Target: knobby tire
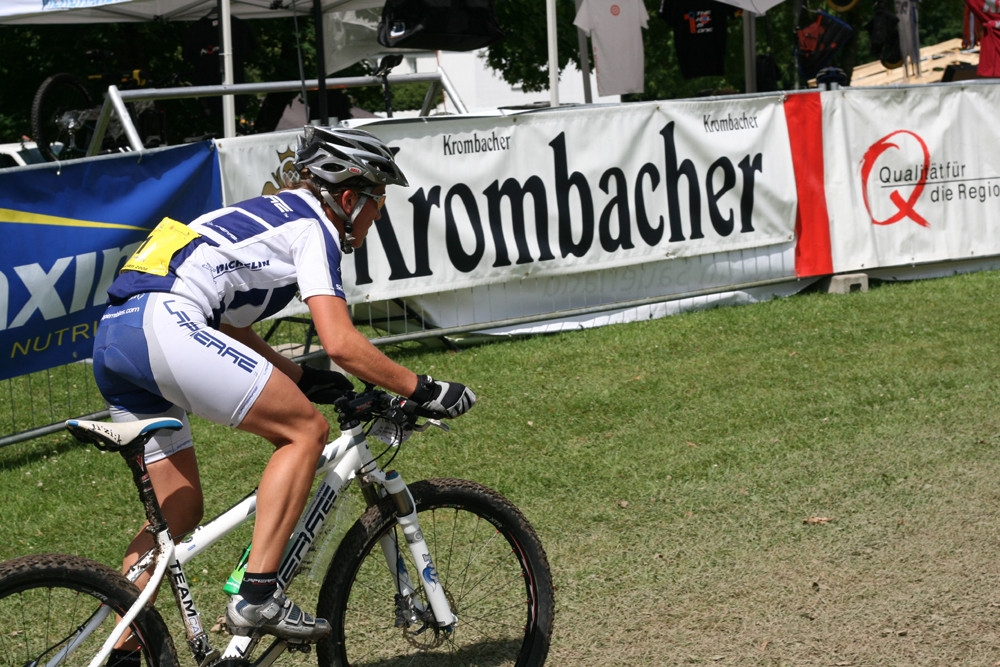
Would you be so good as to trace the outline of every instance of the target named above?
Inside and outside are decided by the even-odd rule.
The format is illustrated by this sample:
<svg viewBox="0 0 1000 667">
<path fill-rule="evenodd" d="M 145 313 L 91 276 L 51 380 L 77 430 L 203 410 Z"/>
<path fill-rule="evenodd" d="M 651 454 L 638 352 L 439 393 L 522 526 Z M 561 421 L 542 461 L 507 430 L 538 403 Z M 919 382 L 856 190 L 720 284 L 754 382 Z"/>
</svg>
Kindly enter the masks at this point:
<svg viewBox="0 0 1000 667">
<path fill-rule="evenodd" d="M 396 627 L 395 586 L 378 541 L 382 535 L 395 533 L 406 567 L 417 586 L 427 564 L 414 565 L 401 530 L 397 526 L 393 507 L 388 500 L 368 509 L 345 536 L 326 573 L 319 597 L 318 615 L 329 620 L 334 631 L 318 646 L 319 667 L 342 667 L 364 665 L 480 665 L 525 667 L 543 665 L 548 652 L 554 613 L 553 588 L 549 566 L 539 539 L 521 512 L 500 494 L 473 482 L 449 479 L 419 481 L 409 486 L 417 507 L 421 530 L 434 560 L 437 578 L 460 622 L 450 632 L 431 627 Z M 421 587 L 420 599 L 427 604 Z"/>
<path fill-rule="evenodd" d="M 38 89 L 33 99 L 30 118 L 34 140 L 40 152 L 48 161 L 63 160 L 85 156 L 94 128 L 84 125 L 76 133 L 71 133 L 59 123 L 64 114 L 71 112 L 82 112 L 92 109 L 95 105 L 91 94 L 83 81 L 73 74 L 59 73 L 46 78 Z M 63 144 L 58 155 L 54 144 Z"/>
<path fill-rule="evenodd" d="M 119 573 L 100 563 L 76 556 L 57 554 L 41 554 L 17 558 L 0 563 L 0 667 L 21 667 L 34 664 L 45 665 L 65 647 L 104 603 L 119 614 L 126 612 L 139 595 L 139 590 Z M 178 667 L 178 658 L 167 627 L 156 609 L 148 606 L 132 622 L 131 630 L 139 639 L 147 667 Z M 96 630 L 58 665 L 69 667 L 85 667 L 98 652 L 117 623 L 115 613 L 111 613 Z"/>
</svg>

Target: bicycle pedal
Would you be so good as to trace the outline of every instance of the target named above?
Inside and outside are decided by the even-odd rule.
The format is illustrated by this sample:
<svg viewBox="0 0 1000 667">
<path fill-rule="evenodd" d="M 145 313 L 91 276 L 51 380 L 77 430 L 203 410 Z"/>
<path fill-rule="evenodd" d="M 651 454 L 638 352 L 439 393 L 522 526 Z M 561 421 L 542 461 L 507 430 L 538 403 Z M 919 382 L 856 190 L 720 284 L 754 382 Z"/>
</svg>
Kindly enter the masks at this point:
<svg viewBox="0 0 1000 667">
<path fill-rule="evenodd" d="M 260 640 L 270 638 L 285 642 L 289 651 L 307 654 L 311 651 L 312 645 L 316 642 L 311 642 L 301 639 L 278 638 L 273 634 L 250 628 L 233 628 L 228 623 L 222 622 L 222 629 L 229 634 L 235 637 L 244 637 L 259 641 Z"/>
<path fill-rule="evenodd" d="M 265 634 L 250 628 L 240 628 L 231 626 L 227 621 L 223 615 L 219 620 L 218 628 L 223 632 L 235 637 L 248 637 L 255 640 L 259 640 L 265 636 Z"/>
<path fill-rule="evenodd" d="M 227 622 L 222 627 L 225 632 L 235 637 L 244 637 L 256 640 L 259 640 L 269 635 L 253 628 L 242 628 L 230 626 Z"/>
</svg>

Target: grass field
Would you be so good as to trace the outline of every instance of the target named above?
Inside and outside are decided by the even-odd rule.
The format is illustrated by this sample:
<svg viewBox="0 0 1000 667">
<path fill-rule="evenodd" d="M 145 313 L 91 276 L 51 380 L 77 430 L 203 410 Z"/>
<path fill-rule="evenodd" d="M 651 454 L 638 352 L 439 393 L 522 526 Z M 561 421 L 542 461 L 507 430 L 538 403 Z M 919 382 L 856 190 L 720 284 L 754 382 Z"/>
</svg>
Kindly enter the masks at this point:
<svg viewBox="0 0 1000 667">
<path fill-rule="evenodd" d="M 473 347 L 455 354 L 397 349 L 392 355 L 417 371 L 469 383 L 481 397 L 476 409 L 453 424 L 452 434 L 430 433 L 407 444 L 394 465 L 410 481 L 429 476 L 462 476 L 497 488 L 520 506 L 536 527 L 547 549 L 557 585 L 557 613 L 550 665 L 996 665 L 1000 659 L 999 502 L 1000 386 L 1000 273 L 983 273 L 904 284 L 888 284 L 850 295 L 806 294 L 757 305 L 692 313 L 659 320 Z M 0 559 L 33 552 L 67 551 L 113 564 L 139 524 L 140 509 L 121 459 L 82 447 L 59 435 L 0 449 Z M 209 516 L 221 510 L 253 486 L 269 453 L 266 445 L 248 435 L 194 420 Z M 199 604 L 222 612 L 221 586 L 246 541 L 242 533 L 194 565 Z M 306 585 L 293 598 L 308 599 Z"/>
</svg>

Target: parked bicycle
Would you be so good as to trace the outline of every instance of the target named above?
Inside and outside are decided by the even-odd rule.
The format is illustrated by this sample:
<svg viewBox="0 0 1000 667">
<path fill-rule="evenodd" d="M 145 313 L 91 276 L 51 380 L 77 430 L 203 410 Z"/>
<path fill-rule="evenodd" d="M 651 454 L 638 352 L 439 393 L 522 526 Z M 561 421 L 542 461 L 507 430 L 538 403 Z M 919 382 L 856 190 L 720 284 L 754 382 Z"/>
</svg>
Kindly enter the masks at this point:
<svg viewBox="0 0 1000 667">
<path fill-rule="evenodd" d="M 539 539 L 522 513 L 500 494 L 474 482 L 455 479 L 428 479 L 407 486 L 397 472 L 384 470 L 411 434 L 444 424 L 435 420 L 420 421 L 412 412 L 413 403 L 369 386 L 363 392 L 348 394 L 335 403 L 342 434 L 326 446 L 316 470 L 321 480 L 294 532 L 279 571 L 279 585 L 286 590 L 329 527 L 324 521 L 339 510 L 350 482 L 357 480 L 368 507 L 341 540 L 321 584 L 316 615 L 328 619 L 334 630 L 316 646 L 320 667 L 369 664 L 472 665 L 542 665 L 547 657 L 553 620 L 553 589 L 548 562 Z M 71 419 L 67 427 L 78 438 L 106 450 L 119 451 L 130 468 L 157 545 L 123 576 L 111 568 L 78 556 L 51 554 L 27 556 L 0 563 L 0 666 L 102 665 L 116 641 L 128 631 L 137 637 L 149 667 L 174 667 L 180 663 L 171 637 L 158 610 L 147 602 L 164 577 L 170 582 L 194 660 L 201 667 L 268 667 L 285 651 L 308 651 L 310 646 L 272 637 L 233 637 L 222 652 L 213 648 L 188 584 L 183 566 L 255 513 L 254 493 L 190 533 L 175 547 L 145 470 L 142 447 L 157 430 L 181 428 L 178 419 L 152 419 L 119 424 Z M 146 570 L 153 577 L 141 593 L 133 583 Z"/>
<path fill-rule="evenodd" d="M 46 78 L 38 88 L 33 99 L 30 117 L 34 141 L 47 160 L 66 160 L 86 156 L 102 107 L 104 94 L 111 84 L 122 90 L 152 87 L 152 83 L 146 73 L 138 68 L 128 71 L 107 71 L 86 76 L 86 80 L 71 73 L 58 73 Z M 157 109 L 153 102 L 148 100 L 128 103 L 126 107 L 145 147 L 150 148 L 165 144 L 165 122 L 163 113 Z M 120 120 L 113 114 L 98 153 L 128 150 L 128 143 Z M 98 51 L 88 51 L 86 56 L 97 61 L 108 61 L 114 54 Z"/>
</svg>

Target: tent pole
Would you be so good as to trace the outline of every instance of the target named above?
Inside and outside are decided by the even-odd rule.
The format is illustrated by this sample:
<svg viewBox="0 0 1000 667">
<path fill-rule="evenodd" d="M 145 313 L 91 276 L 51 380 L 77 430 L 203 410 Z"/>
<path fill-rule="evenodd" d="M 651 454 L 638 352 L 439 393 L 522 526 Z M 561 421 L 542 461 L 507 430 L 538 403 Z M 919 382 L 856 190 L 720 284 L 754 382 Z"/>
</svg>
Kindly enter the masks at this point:
<svg viewBox="0 0 1000 667">
<path fill-rule="evenodd" d="M 744 9 L 743 12 L 743 31 L 745 70 L 745 92 L 750 93 L 757 92 L 756 59 L 756 16 L 752 11 Z"/>
<path fill-rule="evenodd" d="M 321 0 L 314 0 L 313 9 L 316 38 L 316 49 L 318 89 L 317 93 L 318 101 L 317 110 L 320 124 L 324 126 L 329 124 L 326 83 L 325 47 L 324 42 L 322 4 Z"/>
<path fill-rule="evenodd" d="M 549 80 L 550 90 L 550 104 L 553 108 L 559 105 L 558 86 L 558 56 L 557 35 L 556 4 L 555 0 L 546 0 L 546 10 L 548 33 Z"/>
<path fill-rule="evenodd" d="M 224 85 L 231 86 L 234 82 L 232 57 L 233 59 L 230 0 L 218 0 L 220 23 L 222 35 L 223 76 L 222 80 Z M 235 113 L 235 97 L 231 94 L 222 96 L 223 119 L 224 137 L 229 138 L 236 136 Z"/>
<path fill-rule="evenodd" d="M 592 104 L 591 74 L 590 61 L 586 35 L 581 29 L 577 28 L 578 47 L 584 91 L 584 100 L 586 104 Z M 577 13 L 578 13 L 583 0 L 576 0 L 575 4 Z"/>
</svg>

